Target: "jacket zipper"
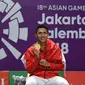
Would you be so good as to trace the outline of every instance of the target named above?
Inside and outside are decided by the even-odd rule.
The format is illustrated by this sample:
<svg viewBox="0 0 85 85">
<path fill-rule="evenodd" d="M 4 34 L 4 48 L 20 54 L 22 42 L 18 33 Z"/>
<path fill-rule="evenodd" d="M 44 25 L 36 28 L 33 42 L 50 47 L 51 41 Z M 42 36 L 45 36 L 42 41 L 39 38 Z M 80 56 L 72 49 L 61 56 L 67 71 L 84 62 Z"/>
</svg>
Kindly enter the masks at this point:
<svg viewBox="0 0 85 85">
<path fill-rule="evenodd" d="M 45 68 L 44 77 L 45 79 L 46 77 L 46 72 L 47 68 Z M 44 57 L 45 59 L 46 56 L 46 52 L 45 50 Z"/>
<path fill-rule="evenodd" d="M 44 73 L 44 78 L 46 78 L 46 69 Z"/>
</svg>

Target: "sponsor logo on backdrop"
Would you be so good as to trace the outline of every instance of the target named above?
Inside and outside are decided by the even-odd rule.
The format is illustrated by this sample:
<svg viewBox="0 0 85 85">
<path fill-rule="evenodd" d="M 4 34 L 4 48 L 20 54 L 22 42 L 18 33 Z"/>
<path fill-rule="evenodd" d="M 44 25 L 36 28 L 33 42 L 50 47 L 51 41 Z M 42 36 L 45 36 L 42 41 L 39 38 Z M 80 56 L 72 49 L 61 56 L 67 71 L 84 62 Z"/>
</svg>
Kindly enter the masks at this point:
<svg viewBox="0 0 85 85">
<path fill-rule="evenodd" d="M 28 37 L 28 28 L 26 27 L 20 27 L 20 24 L 24 23 L 24 19 L 22 14 L 20 10 L 21 10 L 22 7 L 21 6 L 18 2 L 15 3 L 11 0 L 0 0 L 0 42 L 3 44 L 1 48 L 0 46 L 0 60 L 5 59 L 3 58 L 7 58 L 7 54 L 8 55 L 6 51 L 5 52 L 5 47 L 8 48 L 8 49 L 16 59 L 20 59 L 18 58 L 20 57 L 22 53 L 11 43 L 8 41 L 12 41 L 14 44 L 18 44 L 19 39 L 25 41 L 27 41 Z M 7 24 L 9 26 L 4 27 L 5 25 L 3 24 Z M 3 36 L 7 36 L 6 38 Z M 2 24 L 2 28 L 1 26 Z M 3 46 L 4 44 L 4 48 Z"/>
<path fill-rule="evenodd" d="M 9 72 L 7 71 L 0 71 L 0 85 L 9 85 Z"/>
</svg>

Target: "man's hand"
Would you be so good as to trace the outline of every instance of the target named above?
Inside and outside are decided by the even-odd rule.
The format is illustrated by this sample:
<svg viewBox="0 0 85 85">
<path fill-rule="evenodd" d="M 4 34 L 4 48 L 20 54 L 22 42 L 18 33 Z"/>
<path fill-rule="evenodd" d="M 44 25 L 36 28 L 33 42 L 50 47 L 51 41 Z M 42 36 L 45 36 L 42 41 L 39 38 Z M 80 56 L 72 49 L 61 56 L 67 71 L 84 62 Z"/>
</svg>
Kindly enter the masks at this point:
<svg viewBox="0 0 85 85">
<path fill-rule="evenodd" d="M 40 65 L 48 67 L 50 66 L 50 63 L 44 59 L 41 59 L 39 63 Z"/>
<path fill-rule="evenodd" d="M 39 57 L 40 49 L 40 45 L 37 41 L 34 45 L 34 52 L 36 56 L 37 60 Z"/>
<path fill-rule="evenodd" d="M 39 56 L 40 51 L 35 48 L 34 47 L 34 52 L 36 56 L 36 60 L 37 58 L 38 60 Z"/>
</svg>

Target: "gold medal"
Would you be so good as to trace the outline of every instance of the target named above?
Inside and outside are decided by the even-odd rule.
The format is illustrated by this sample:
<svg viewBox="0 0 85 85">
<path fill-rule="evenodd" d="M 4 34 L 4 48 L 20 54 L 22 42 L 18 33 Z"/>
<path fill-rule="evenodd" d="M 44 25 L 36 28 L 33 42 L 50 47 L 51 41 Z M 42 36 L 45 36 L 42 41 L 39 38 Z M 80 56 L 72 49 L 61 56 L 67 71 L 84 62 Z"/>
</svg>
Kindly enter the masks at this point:
<svg viewBox="0 0 85 85">
<path fill-rule="evenodd" d="M 36 48 L 34 49 L 40 50 L 40 45 L 37 41 L 37 43 L 35 43 L 34 47 Z"/>
</svg>

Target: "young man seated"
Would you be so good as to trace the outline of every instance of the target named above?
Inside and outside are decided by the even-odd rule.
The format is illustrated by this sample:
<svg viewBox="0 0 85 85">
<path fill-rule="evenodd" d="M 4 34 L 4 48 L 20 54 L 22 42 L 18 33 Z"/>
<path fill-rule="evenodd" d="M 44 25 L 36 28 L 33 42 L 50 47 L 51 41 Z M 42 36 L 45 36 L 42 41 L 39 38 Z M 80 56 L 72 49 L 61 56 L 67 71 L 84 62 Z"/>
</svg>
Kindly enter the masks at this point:
<svg viewBox="0 0 85 85">
<path fill-rule="evenodd" d="M 64 69 L 64 64 L 62 60 L 62 53 L 58 45 L 52 41 L 53 40 L 48 39 L 49 33 L 48 34 L 48 29 L 47 27 L 43 25 L 39 25 L 36 30 L 35 35 L 37 39 L 37 43 L 36 41 L 32 46 L 28 48 L 24 55 L 24 59 L 26 60 L 26 68 L 27 72 L 31 75 L 26 78 L 26 84 L 24 85 L 69 85 L 66 79 L 63 78 L 59 76 L 59 71 L 63 71 Z"/>
</svg>

